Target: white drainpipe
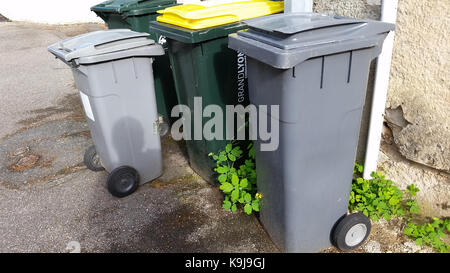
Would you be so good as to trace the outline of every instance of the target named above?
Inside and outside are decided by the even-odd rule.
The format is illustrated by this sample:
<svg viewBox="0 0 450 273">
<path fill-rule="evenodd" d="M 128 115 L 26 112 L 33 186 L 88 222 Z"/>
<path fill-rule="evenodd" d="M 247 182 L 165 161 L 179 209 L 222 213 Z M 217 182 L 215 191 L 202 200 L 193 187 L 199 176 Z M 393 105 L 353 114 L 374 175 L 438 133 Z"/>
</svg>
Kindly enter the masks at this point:
<svg viewBox="0 0 450 273">
<path fill-rule="evenodd" d="M 285 13 L 298 12 L 312 12 L 313 4 L 313 0 L 285 0 L 284 3 L 284 11 Z"/>
<path fill-rule="evenodd" d="M 384 43 L 382 51 L 377 60 L 377 66 L 376 70 L 374 90 L 371 109 L 369 128 L 363 175 L 365 179 L 369 179 L 372 172 L 376 171 L 379 151 L 380 147 L 384 116 L 388 89 L 391 65 L 395 33 L 391 32 L 387 37 Z M 397 18 L 398 0 L 382 0 L 381 15 L 381 21 L 395 24 Z"/>
</svg>

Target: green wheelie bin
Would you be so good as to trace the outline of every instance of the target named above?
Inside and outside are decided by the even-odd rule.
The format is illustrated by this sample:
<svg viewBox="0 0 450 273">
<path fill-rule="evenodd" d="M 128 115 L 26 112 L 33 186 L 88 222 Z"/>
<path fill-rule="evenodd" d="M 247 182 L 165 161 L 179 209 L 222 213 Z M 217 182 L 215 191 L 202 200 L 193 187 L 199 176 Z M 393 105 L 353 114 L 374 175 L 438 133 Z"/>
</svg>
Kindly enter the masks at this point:
<svg viewBox="0 0 450 273">
<path fill-rule="evenodd" d="M 218 105 L 223 111 L 224 125 L 226 105 L 241 105 L 245 106 L 249 104 L 245 55 L 228 48 L 228 35 L 234 33 L 247 27 L 241 20 L 282 12 L 285 4 L 281 1 L 254 0 L 239 2 L 208 7 L 190 4 L 168 8 L 159 12 L 164 15 L 158 17 L 156 22 L 150 22 L 150 31 L 167 37 L 168 49 L 179 104 L 188 106 L 191 113 L 190 119 L 183 119 L 183 132 L 187 126 L 192 129 L 196 126 L 195 122 L 201 122 L 202 129 L 210 118 L 203 118 L 199 121 L 194 121 L 194 97 L 202 97 L 203 110 L 207 105 Z M 225 128 L 222 139 L 214 138 L 210 141 L 206 135 L 200 139 L 194 138 L 193 133 L 191 139 L 186 139 L 187 151 L 191 168 L 204 179 L 211 183 L 215 183 L 217 178 L 214 171 L 216 164 L 207 154 L 221 152 L 229 142 L 226 138 Z M 234 142 L 243 149 L 247 148 L 248 140 Z"/>
<path fill-rule="evenodd" d="M 150 34 L 149 38 L 161 44 L 166 51 L 165 55 L 156 57 L 153 64 L 155 88 L 158 113 L 163 116 L 166 120 L 170 122 L 170 113 L 172 108 L 177 104 L 177 100 L 175 90 L 169 59 L 167 53 L 167 46 L 165 42 L 165 38 L 149 30 L 149 22 L 155 20 L 158 15 L 157 11 L 177 4 L 177 0 L 110 0 L 91 7 L 91 10 L 104 20 L 109 29 L 130 29 L 139 32 L 145 32 Z"/>
</svg>

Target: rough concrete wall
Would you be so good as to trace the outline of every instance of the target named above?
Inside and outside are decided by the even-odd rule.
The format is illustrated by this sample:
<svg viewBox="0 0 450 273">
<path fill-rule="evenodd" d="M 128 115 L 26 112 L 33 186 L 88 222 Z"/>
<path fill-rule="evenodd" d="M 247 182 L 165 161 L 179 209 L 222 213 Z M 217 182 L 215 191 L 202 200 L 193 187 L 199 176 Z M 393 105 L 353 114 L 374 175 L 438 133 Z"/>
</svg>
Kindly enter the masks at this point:
<svg viewBox="0 0 450 273">
<path fill-rule="evenodd" d="M 386 117 L 389 127 L 393 130 L 394 140 L 401 154 L 409 159 L 432 167 L 441 170 L 450 172 L 450 55 L 450 20 L 448 16 L 450 9 L 450 1 L 434 0 L 427 1 L 419 0 L 400 0 L 393 61 L 387 107 L 387 113 Z"/>
<path fill-rule="evenodd" d="M 366 18 L 379 20 L 380 14 L 381 0 L 341 0 L 337 1 L 323 0 L 314 0 L 314 11 L 322 13 L 333 13 L 344 16 L 361 19 Z"/>
</svg>

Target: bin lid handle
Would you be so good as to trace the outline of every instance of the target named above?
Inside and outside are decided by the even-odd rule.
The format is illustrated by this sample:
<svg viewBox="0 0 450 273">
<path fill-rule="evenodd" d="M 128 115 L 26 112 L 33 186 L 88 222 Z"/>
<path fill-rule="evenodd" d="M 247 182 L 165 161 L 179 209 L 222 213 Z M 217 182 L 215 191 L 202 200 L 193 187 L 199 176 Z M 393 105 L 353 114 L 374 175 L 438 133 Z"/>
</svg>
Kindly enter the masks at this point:
<svg viewBox="0 0 450 273">
<path fill-rule="evenodd" d="M 82 57 L 103 54 L 125 50 L 142 46 L 155 44 L 154 40 L 148 39 L 149 34 L 136 32 L 126 29 L 114 29 L 116 30 L 97 31 L 81 35 L 67 39 L 57 43 L 57 47 L 61 54 L 64 54 L 64 59 L 67 61 Z"/>
</svg>

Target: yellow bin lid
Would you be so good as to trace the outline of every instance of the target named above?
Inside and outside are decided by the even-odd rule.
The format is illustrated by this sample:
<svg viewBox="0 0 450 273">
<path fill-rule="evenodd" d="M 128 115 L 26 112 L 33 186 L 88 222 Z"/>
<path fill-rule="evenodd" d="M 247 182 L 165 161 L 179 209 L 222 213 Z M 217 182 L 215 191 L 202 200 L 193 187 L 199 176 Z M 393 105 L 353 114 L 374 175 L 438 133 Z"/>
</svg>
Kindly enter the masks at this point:
<svg viewBox="0 0 450 273">
<path fill-rule="evenodd" d="M 209 7 L 195 4 L 189 4 L 171 7 L 158 11 L 162 16 L 157 16 L 157 21 L 179 26 L 190 29 L 203 29 L 237 22 L 243 20 L 278 13 L 284 10 L 284 1 L 255 0 L 251 0 L 249 1 L 244 1 L 218 5 Z"/>
</svg>

